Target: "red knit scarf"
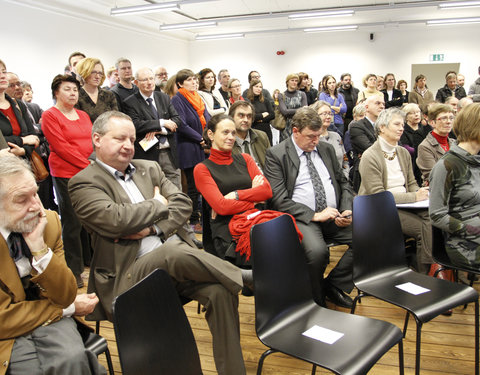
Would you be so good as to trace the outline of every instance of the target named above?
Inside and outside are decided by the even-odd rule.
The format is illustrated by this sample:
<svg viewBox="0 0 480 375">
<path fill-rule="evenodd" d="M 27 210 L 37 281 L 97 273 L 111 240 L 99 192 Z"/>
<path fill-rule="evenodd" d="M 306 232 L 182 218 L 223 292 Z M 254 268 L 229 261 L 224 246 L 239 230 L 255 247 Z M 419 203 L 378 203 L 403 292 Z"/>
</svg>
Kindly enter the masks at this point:
<svg viewBox="0 0 480 375">
<path fill-rule="evenodd" d="M 182 87 L 177 90 L 187 99 L 187 101 L 190 103 L 197 113 L 200 119 L 200 121 L 202 125 L 202 129 L 204 129 L 206 124 L 206 120 L 204 116 L 205 106 L 204 102 L 200 96 L 197 91 L 193 92 L 191 92 Z"/>
<path fill-rule="evenodd" d="M 250 236 L 250 230 L 253 225 L 268 221 L 282 215 L 289 215 L 293 220 L 300 241 L 302 241 L 303 237 L 297 226 L 294 218 L 289 214 L 271 210 L 264 210 L 260 211 L 256 209 L 252 209 L 239 214 L 234 215 L 230 221 L 229 226 L 229 230 L 234 240 L 237 241 L 236 252 L 238 252 L 242 255 L 245 255 L 248 261 L 251 255 Z"/>
</svg>

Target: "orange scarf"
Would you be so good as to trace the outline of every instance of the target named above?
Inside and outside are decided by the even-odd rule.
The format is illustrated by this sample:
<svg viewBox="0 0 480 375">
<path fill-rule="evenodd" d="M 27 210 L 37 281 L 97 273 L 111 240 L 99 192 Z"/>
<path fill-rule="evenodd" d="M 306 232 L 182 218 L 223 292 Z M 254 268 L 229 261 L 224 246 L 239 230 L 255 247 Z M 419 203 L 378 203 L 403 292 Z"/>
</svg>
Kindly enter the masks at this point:
<svg viewBox="0 0 480 375">
<path fill-rule="evenodd" d="M 206 120 L 204 116 L 205 106 L 205 105 L 202 99 L 198 93 L 199 92 L 191 92 L 182 87 L 178 89 L 178 92 L 186 98 L 187 100 L 193 107 L 197 113 L 200 119 L 200 121 L 202 125 L 202 129 L 204 129 L 206 125 Z"/>
</svg>

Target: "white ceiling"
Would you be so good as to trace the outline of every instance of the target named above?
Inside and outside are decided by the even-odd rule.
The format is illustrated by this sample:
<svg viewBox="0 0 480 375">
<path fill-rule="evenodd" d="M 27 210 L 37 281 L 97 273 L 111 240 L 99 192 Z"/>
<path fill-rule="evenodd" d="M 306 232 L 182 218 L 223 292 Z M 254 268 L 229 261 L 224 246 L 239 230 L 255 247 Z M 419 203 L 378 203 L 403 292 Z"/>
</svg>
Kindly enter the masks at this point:
<svg viewBox="0 0 480 375">
<path fill-rule="evenodd" d="M 78 0 L 74 2 L 70 0 L 51 0 L 47 1 L 29 0 L 4 0 L 17 4 L 106 24 L 114 25 L 142 32 L 155 34 L 182 40 L 194 40 L 197 35 L 232 33 L 245 33 L 248 38 L 266 34 L 297 33 L 301 36 L 305 27 L 312 27 L 336 25 L 359 25 L 360 29 L 374 30 L 376 28 L 402 28 L 409 27 L 426 28 L 424 20 L 472 17 L 480 17 L 480 7 L 458 10 L 439 10 L 437 6 L 440 1 L 411 0 L 393 1 L 347 0 L 210 0 L 203 3 L 199 1 L 188 3 L 193 0 L 184 0 L 184 4 L 180 3 L 180 10 L 174 11 L 116 17 L 110 15 L 111 8 L 167 2 L 160 0 Z M 355 14 L 350 17 L 321 18 L 308 20 L 290 20 L 284 13 L 302 11 L 330 9 L 342 9 L 355 9 Z M 219 26 L 199 29 L 165 31 L 159 31 L 159 25 L 190 22 L 198 20 L 215 20 Z M 231 21 L 228 17 L 241 16 L 251 18 L 246 20 Z M 259 19 L 250 19 L 257 15 Z"/>
</svg>

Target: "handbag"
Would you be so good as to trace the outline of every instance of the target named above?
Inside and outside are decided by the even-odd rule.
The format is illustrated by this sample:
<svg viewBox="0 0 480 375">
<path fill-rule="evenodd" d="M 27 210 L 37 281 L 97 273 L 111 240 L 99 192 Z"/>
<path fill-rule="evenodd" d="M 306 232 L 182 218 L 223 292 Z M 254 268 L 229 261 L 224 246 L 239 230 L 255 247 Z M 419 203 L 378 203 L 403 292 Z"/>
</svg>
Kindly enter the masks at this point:
<svg viewBox="0 0 480 375">
<path fill-rule="evenodd" d="M 279 107 L 280 106 L 276 106 L 274 110 L 275 118 L 272 120 L 271 125 L 276 129 L 280 131 L 284 130 L 286 126 L 286 119 L 284 115 L 280 112 Z M 283 93 L 283 98 L 285 101 L 285 97 Z"/>
<path fill-rule="evenodd" d="M 46 168 L 42 159 L 36 151 L 32 151 L 32 153 L 30 157 L 30 162 L 33 174 L 34 174 L 37 183 L 44 181 L 49 175 L 49 174 Z"/>
</svg>

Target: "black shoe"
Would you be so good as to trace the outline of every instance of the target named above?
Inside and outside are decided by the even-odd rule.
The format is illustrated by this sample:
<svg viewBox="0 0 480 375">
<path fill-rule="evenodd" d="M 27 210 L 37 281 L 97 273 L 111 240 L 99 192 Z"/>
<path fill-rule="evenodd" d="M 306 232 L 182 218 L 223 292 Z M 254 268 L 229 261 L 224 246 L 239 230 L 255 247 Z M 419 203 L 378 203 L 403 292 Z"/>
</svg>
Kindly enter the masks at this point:
<svg viewBox="0 0 480 375">
<path fill-rule="evenodd" d="M 192 237 L 192 241 L 194 244 L 198 249 L 202 249 L 203 247 L 203 242 L 198 240 L 199 239 L 193 238 Z"/>
<path fill-rule="evenodd" d="M 335 287 L 330 285 L 327 290 L 326 292 L 326 296 L 328 300 L 338 306 L 346 308 L 351 308 L 353 304 L 353 300 L 346 294 L 341 290 Z"/>
<path fill-rule="evenodd" d="M 243 285 L 249 289 L 253 291 L 254 289 L 253 277 L 253 273 L 252 270 L 242 269 L 241 269 Z"/>
</svg>

